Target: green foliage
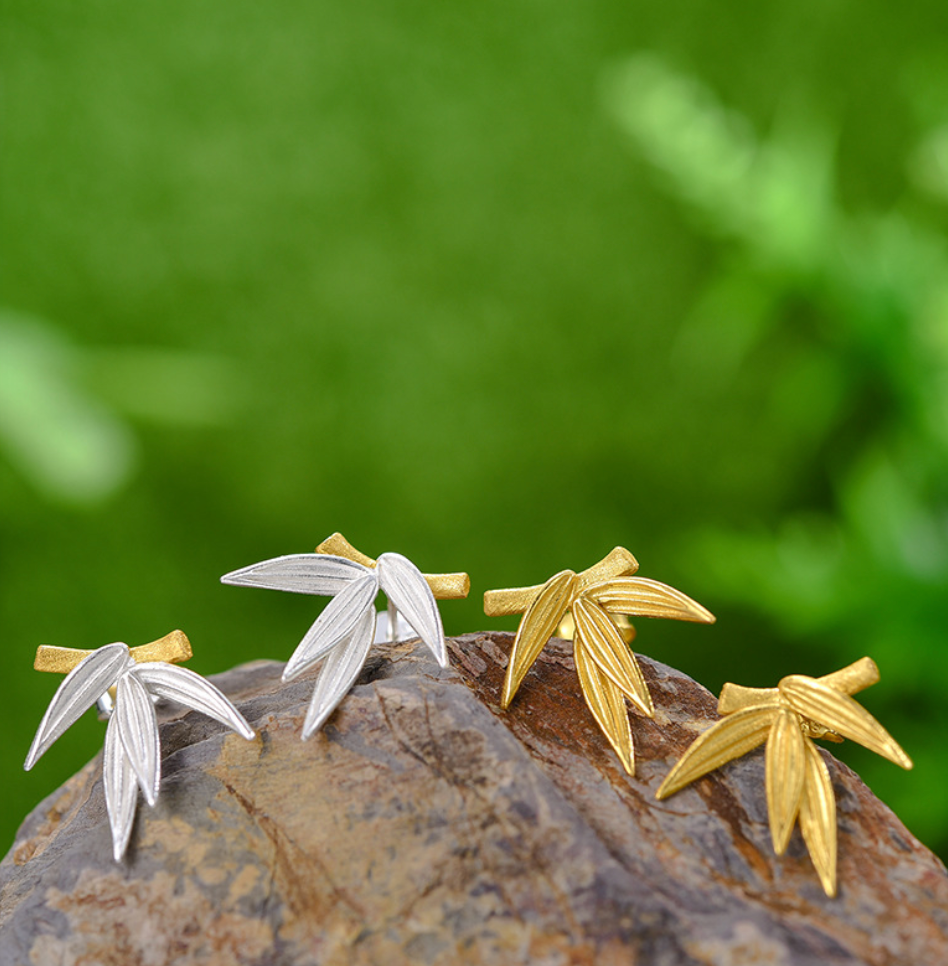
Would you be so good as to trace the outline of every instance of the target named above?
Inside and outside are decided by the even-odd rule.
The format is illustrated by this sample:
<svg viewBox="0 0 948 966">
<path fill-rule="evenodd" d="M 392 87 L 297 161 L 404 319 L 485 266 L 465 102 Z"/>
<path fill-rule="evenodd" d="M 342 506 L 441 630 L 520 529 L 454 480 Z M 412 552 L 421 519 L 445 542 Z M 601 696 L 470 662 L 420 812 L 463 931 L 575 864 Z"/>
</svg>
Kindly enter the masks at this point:
<svg viewBox="0 0 948 966">
<path fill-rule="evenodd" d="M 720 375 L 756 365 L 755 349 L 779 328 L 794 338 L 792 350 L 770 366 L 770 398 L 764 400 L 775 432 L 811 447 L 810 457 L 788 469 L 799 483 L 771 525 L 744 529 L 708 527 L 699 532 L 688 550 L 696 570 L 707 574 L 715 592 L 773 620 L 788 635 L 811 640 L 823 658 L 841 666 L 866 652 L 882 666 L 885 690 L 876 701 L 893 732 L 925 741 L 917 722 L 922 707 L 938 725 L 948 724 L 941 697 L 948 691 L 948 485 L 948 252 L 943 238 L 904 204 L 882 214 L 849 215 L 834 195 L 831 141 L 805 114 L 778 126 L 769 141 L 756 141 L 746 119 L 723 109 L 707 88 L 651 57 L 632 60 L 607 85 L 608 104 L 637 149 L 665 174 L 669 189 L 734 247 L 681 333 L 690 392 L 707 400 L 727 391 Z M 892 805 L 925 838 L 943 840 L 948 794 L 937 767 L 913 785 L 886 780 L 884 767 L 869 758 L 862 766 L 868 780 L 882 782 Z M 924 152 L 935 155 L 942 135 L 937 131 L 924 142 Z"/>
<path fill-rule="evenodd" d="M 129 431 L 100 402 L 86 393 L 76 370 L 81 366 L 81 353 L 49 325 L 33 320 L 26 320 L 9 313 L 0 313 L 0 441 L 9 457 L 46 496 L 82 503 L 103 498 L 128 479 L 134 458 L 134 445 Z"/>
<path fill-rule="evenodd" d="M 176 424 L 214 425 L 228 420 L 241 394 L 233 367 L 225 359 L 188 352 L 136 347 L 93 350 L 76 346 L 50 323 L 0 310 L 0 447 L 38 490 L 49 499 L 80 505 L 100 502 L 128 482 L 137 461 L 137 445 L 126 415 Z"/>
</svg>

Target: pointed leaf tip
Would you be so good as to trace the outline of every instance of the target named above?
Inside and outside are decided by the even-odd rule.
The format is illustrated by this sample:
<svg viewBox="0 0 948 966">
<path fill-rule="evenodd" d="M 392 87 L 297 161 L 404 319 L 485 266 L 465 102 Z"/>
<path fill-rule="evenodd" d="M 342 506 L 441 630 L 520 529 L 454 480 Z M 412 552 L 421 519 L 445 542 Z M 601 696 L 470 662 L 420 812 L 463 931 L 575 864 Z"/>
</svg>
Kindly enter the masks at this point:
<svg viewBox="0 0 948 966">
<path fill-rule="evenodd" d="M 792 675 L 782 679 L 778 685 L 780 693 L 797 712 L 844 737 L 857 742 L 872 751 L 906 769 L 911 769 L 913 763 L 900 746 L 877 720 L 853 698 L 836 690 L 813 678 L 802 675 Z"/>
<path fill-rule="evenodd" d="M 40 724 L 24 764 L 25 770 L 29 771 L 50 746 L 93 704 L 114 684 L 129 659 L 129 648 L 123 643 L 112 643 L 96 649 L 79 663 L 64 679 L 54 695 Z"/>
<path fill-rule="evenodd" d="M 331 600 L 310 628 L 289 659 L 283 673 L 283 681 L 288 682 L 300 675 L 324 657 L 338 644 L 349 637 L 367 609 L 373 609 L 374 600 L 378 590 L 378 573 L 374 570 L 367 570 L 362 576 L 351 582 Z"/>
<path fill-rule="evenodd" d="M 156 802 L 160 781 L 160 752 L 157 719 L 153 704 L 143 683 L 132 672 L 126 672 L 118 681 L 114 714 L 117 718 L 118 733 L 129 762 L 135 773 L 146 801 L 150 806 Z"/>
<path fill-rule="evenodd" d="M 640 712 L 649 717 L 654 717 L 654 707 L 648 688 L 636 659 L 617 626 L 605 611 L 595 602 L 579 597 L 573 602 L 572 611 L 575 622 L 576 632 L 589 656 L 599 668 L 632 702 Z"/>
<path fill-rule="evenodd" d="M 336 596 L 347 584 L 372 571 L 361 564 L 341 557 L 314 553 L 287 555 L 259 562 L 223 575 L 220 579 L 223 584 L 253 587 L 322 596 Z"/>
<path fill-rule="evenodd" d="M 133 826 L 137 804 L 138 786 L 136 777 L 118 733 L 118 715 L 112 714 L 107 725 L 103 759 L 103 781 L 107 811 L 113 840 L 113 855 L 116 862 L 121 861 L 125 853 Z"/>
<path fill-rule="evenodd" d="M 588 706 L 601 730 L 618 756 L 629 776 L 635 774 L 634 749 L 628 713 L 621 691 L 594 661 L 585 645 L 582 633 L 577 626 L 577 635 L 574 641 L 574 658 L 582 692 Z"/>
<path fill-rule="evenodd" d="M 140 680 L 151 694 L 176 703 L 215 719 L 249 740 L 255 738 L 255 732 L 231 701 L 215 686 L 200 675 L 188 669 L 161 662 L 149 662 L 136 665 L 130 672 Z"/>
<path fill-rule="evenodd" d="M 374 639 L 376 619 L 375 608 L 369 608 L 348 639 L 330 652 L 319 673 L 314 691 L 303 725 L 302 737 L 305 741 L 322 727 L 348 693 L 359 676 Z"/>
<path fill-rule="evenodd" d="M 542 587 L 524 614 L 517 632 L 506 671 L 501 706 L 505 708 L 510 704 L 526 674 L 568 610 L 577 586 L 577 575 L 570 569 L 552 576 Z"/>
<path fill-rule="evenodd" d="M 778 711 L 767 740 L 765 761 L 766 791 L 771 832 L 774 849 L 777 855 L 783 854 L 788 846 L 803 795 L 806 764 L 804 739 L 800 717 L 793 711 L 783 708 Z"/>
<path fill-rule="evenodd" d="M 433 654 L 441 667 L 448 667 L 448 661 L 442 623 L 439 610 L 431 588 L 418 568 L 403 555 L 395 553 L 383 553 L 378 559 L 379 580 L 381 588 Z"/>
<path fill-rule="evenodd" d="M 695 740 L 665 778 L 655 796 L 660 799 L 667 798 L 692 782 L 728 762 L 744 755 L 766 741 L 777 712 L 776 708 L 749 708 L 734 713 L 717 722 Z"/>
<path fill-rule="evenodd" d="M 696 601 L 676 589 L 652 579 L 639 577 L 617 577 L 594 584 L 586 589 L 586 595 L 594 600 L 607 612 L 637 616 L 672 619 L 693 622 L 714 623 L 716 619 L 713 614 Z"/>
</svg>

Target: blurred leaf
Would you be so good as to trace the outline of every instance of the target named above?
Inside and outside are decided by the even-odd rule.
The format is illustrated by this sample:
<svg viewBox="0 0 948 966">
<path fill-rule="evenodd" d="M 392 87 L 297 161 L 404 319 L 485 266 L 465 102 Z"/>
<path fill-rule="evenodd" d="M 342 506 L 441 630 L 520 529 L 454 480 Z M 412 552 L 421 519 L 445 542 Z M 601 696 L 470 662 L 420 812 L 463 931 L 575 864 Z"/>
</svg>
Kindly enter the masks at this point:
<svg viewBox="0 0 948 966">
<path fill-rule="evenodd" d="M 48 497 L 69 503 L 95 502 L 111 494 L 129 478 L 135 462 L 135 444 L 129 429 L 83 389 L 77 375 L 79 351 L 48 324 L 3 310 L 0 314 L 0 445 L 22 472 Z"/>
<path fill-rule="evenodd" d="M 803 112 L 784 113 L 769 142 L 759 142 L 746 118 L 720 104 L 710 89 L 694 78 L 677 72 L 655 54 L 643 54 L 629 59 L 605 75 L 603 87 L 606 107 L 648 160 L 665 173 L 672 188 L 697 210 L 716 232 L 744 240 L 757 258 L 785 270 L 808 274 L 819 263 L 825 246 L 830 242 L 834 212 L 832 194 L 833 159 L 831 141 L 825 125 Z"/>
<path fill-rule="evenodd" d="M 789 635 L 840 661 L 868 652 L 879 660 L 892 690 L 881 698 L 896 732 L 907 728 L 916 707 L 939 707 L 948 683 L 943 631 L 948 622 L 948 284 L 948 245 L 914 210 L 850 213 L 843 209 L 833 191 L 833 154 L 825 126 L 803 113 L 784 115 L 767 140 L 758 141 L 746 120 L 727 110 L 699 80 L 677 74 L 654 56 L 639 56 L 613 73 L 607 86 L 607 105 L 640 153 L 664 173 L 671 191 L 715 233 L 733 244 L 680 334 L 679 351 L 711 395 L 728 393 L 728 379 L 768 359 L 767 390 L 760 404 L 796 462 L 783 468 L 795 482 L 780 513 L 768 524 L 742 530 L 719 525 L 701 528 L 685 550 L 697 577 L 700 571 L 710 591 L 765 616 Z M 937 127 L 922 142 L 908 166 L 918 186 L 948 198 L 948 128 Z M 948 840 L 948 816 L 935 820 L 922 801 L 941 802 L 944 794 L 915 790 L 895 792 L 909 822 L 942 842 Z M 941 751 L 940 764 L 918 780 L 925 789 L 940 785 L 947 757 Z"/>
<path fill-rule="evenodd" d="M 750 230 L 751 212 L 748 184 L 758 154 L 758 145 L 747 120 L 721 107 L 707 88 L 697 80 L 674 71 L 658 55 L 644 54 L 628 60 L 604 76 L 603 93 L 607 108 L 632 138 L 648 160 L 664 173 L 673 187 L 721 232 L 743 235 Z"/>
<path fill-rule="evenodd" d="M 928 132 L 908 158 L 907 169 L 910 177 L 918 188 L 944 202 L 948 202 L 948 126 L 942 126 Z"/>
<path fill-rule="evenodd" d="M 121 414 L 177 425 L 216 426 L 232 418 L 245 394 L 236 366 L 224 358 L 189 352 L 140 347 L 90 350 L 74 345 L 50 323 L 0 309 L 0 448 L 41 492 L 52 499 L 78 505 L 106 499 L 129 480 L 137 461 L 137 444 L 131 429 Z"/>
</svg>

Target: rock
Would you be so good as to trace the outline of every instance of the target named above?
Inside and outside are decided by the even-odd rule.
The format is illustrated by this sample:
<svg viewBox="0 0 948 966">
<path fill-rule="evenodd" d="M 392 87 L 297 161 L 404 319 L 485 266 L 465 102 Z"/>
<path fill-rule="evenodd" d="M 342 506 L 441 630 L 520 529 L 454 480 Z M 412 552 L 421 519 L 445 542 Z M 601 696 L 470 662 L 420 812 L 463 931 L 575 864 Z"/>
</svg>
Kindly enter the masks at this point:
<svg viewBox="0 0 948 966">
<path fill-rule="evenodd" d="M 260 732 L 248 743 L 203 716 L 162 706 L 163 789 L 153 810 L 141 803 L 126 862 L 113 862 L 98 757 L 31 813 L 0 867 L 0 964 L 281 964 L 630 964 L 781 964 L 931 964 L 948 962 L 948 877 L 944 868 L 846 766 L 829 757 L 839 812 L 839 897 L 826 898 L 798 834 L 781 859 L 772 854 L 766 813 L 762 750 L 717 772 L 662 803 L 654 790 L 694 736 L 717 717 L 714 697 L 685 675 L 646 658 L 640 659 L 657 708 L 655 720 L 633 717 L 638 774 L 627 776 L 582 702 L 568 643 L 550 642 L 507 713 L 497 705 L 511 635 L 473 634 L 449 641 L 454 669 L 442 670 L 416 642 L 376 647 L 357 685 L 320 735 L 305 743 L 298 737 L 312 688 L 312 676 L 283 687 L 278 662 L 255 662 L 214 678 Z"/>
</svg>

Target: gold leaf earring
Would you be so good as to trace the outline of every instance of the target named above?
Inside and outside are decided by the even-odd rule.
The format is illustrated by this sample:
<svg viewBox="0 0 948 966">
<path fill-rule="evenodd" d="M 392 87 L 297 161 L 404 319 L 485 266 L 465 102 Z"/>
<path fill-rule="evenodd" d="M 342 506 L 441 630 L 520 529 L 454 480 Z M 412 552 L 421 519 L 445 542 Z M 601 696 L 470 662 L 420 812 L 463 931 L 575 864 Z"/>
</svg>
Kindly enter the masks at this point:
<svg viewBox="0 0 948 966">
<path fill-rule="evenodd" d="M 628 550 L 619 546 L 597 564 L 580 573 L 565 569 L 541 585 L 485 592 L 484 611 L 489 617 L 523 613 L 506 671 L 501 704 L 508 708 L 525 676 L 553 634 L 573 638 L 574 657 L 581 688 L 588 707 L 629 774 L 634 774 L 634 747 L 625 699 L 648 718 L 654 715 L 652 699 L 630 644 L 635 633 L 626 616 L 657 617 L 707 623 L 715 621 L 712 614 L 685 594 L 657 581 L 634 576 L 639 564 Z"/>
<path fill-rule="evenodd" d="M 699 778 L 766 742 L 765 779 L 771 837 L 777 855 L 784 854 L 797 819 L 806 845 L 827 896 L 835 896 L 837 883 L 836 807 L 829 770 L 813 739 L 818 738 L 840 743 L 847 737 L 908 770 L 913 762 L 877 720 L 850 696 L 878 682 L 878 667 L 869 657 L 819 679 L 796 674 L 781 679 L 777 688 L 763 689 L 724 684 L 717 709 L 724 717 L 696 739 L 666 777 L 656 794 L 659 799 L 667 798 Z"/>
</svg>

